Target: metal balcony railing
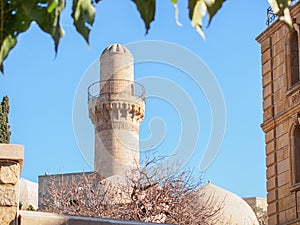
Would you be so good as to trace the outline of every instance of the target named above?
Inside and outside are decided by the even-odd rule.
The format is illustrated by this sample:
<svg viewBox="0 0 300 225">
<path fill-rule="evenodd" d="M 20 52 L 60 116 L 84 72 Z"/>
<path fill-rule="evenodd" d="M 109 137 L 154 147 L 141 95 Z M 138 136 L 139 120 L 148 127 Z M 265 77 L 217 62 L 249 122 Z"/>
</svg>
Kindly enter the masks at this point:
<svg viewBox="0 0 300 225">
<path fill-rule="evenodd" d="M 277 19 L 277 16 L 273 11 L 271 7 L 268 7 L 267 10 L 267 18 L 266 25 L 269 26 Z M 295 5 L 295 3 L 296 3 L 300 0 L 292 0 L 291 2 L 291 6 Z"/>
<path fill-rule="evenodd" d="M 144 86 L 137 82 L 129 81 L 131 80 L 119 79 L 112 79 L 114 80 L 100 81 L 96 82 L 92 84 L 88 87 L 88 102 L 99 97 L 104 95 L 108 97 L 113 96 L 120 95 L 121 99 L 127 96 L 134 96 L 141 99 L 145 102 L 145 90 Z"/>
<path fill-rule="evenodd" d="M 271 7 L 267 8 L 267 23 L 266 21 L 267 26 L 270 26 L 277 18 L 277 16 L 273 11 Z M 292 6 L 296 4 L 299 0 L 292 0 L 291 5 Z"/>
</svg>

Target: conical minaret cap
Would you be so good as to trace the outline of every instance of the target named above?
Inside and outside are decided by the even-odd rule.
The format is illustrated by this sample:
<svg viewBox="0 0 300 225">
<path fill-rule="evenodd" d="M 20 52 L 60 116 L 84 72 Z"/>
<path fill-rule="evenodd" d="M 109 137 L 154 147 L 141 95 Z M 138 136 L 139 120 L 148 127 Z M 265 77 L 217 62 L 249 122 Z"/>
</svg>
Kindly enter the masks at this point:
<svg viewBox="0 0 300 225">
<path fill-rule="evenodd" d="M 131 56 L 133 59 L 133 57 L 130 51 L 123 45 L 116 43 L 114 44 L 113 44 L 104 49 L 101 55 L 102 58 L 102 55 L 107 54 L 127 54 Z"/>
<path fill-rule="evenodd" d="M 120 44 L 113 44 L 109 46 L 102 52 L 100 59 L 100 79 L 101 81 L 112 80 L 127 80 L 134 81 L 134 69 L 133 67 L 134 59 L 130 51 L 124 46 Z"/>
</svg>

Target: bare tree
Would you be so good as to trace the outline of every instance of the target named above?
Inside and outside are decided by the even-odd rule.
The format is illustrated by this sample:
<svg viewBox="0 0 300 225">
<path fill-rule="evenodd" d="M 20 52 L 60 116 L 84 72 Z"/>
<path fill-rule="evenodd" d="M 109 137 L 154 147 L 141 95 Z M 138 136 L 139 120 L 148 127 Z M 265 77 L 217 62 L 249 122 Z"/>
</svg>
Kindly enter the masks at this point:
<svg viewBox="0 0 300 225">
<path fill-rule="evenodd" d="M 268 220 L 267 211 L 266 211 L 262 208 L 257 206 L 253 206 L 250 208 L 252 208 L 256 216 L 259 223 L 259 225 L 268 225 Z"/>
<path fill-rule="evenodd" d="M 137 167 L 129 171 L 126 177 L 117 181 L 110 179 L 104 179 L 96 173 L 92 174 L 83 174 L 70 180 L 64 180 L 63 175 L 59 177 L 53 177 L 48 187 L 47 195 L 44 199 L 45 210 L 51 212 L 63 214 L 87 216 L 141 221 L 148 222 L 195 225 L 199 224 L 204 225 L 216 224 L 218 216 L 220 215 L 223 205 L 214 200 L 213 196 L 209 196 L 205 201 L 202 201 L 203 193 L 199 192 L 200 183 L 200 179 L 194 180 L 191 171 L 186 171 L 180 172 L 175 175 L 168 175 L 167 170 L 170 168 L 164 168 L 160 165 L 155 167 L 151 165 L 156 164 L 155 160 L 143 164 L 145 165 L 141 168 Z"/>
</svg>

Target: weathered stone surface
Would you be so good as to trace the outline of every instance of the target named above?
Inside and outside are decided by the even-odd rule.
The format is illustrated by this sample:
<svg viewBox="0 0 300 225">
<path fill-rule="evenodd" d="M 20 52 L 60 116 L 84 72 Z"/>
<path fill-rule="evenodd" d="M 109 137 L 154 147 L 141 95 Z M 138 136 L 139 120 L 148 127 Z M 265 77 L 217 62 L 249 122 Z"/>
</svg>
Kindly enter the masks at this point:
<svg viewBox="0 0 300 225">
<path fill-rule="evenodd" d="M 0 185 L 0 205 L 3 206 L 17 206 L 17 195 L 16 186 L 11 186 L 13 187 L 6 185 Z"/>
<path fill-rule="evenodd" d="M 15 225 L 18 204 L 17 195 L 18 179 L 20 174 L 23 161 L 24 157 L 24 147 L 20 145 L 0 144 L 0 225 Z"/>
<path fill-rule="evenodd" d="M 14 221 L 15 221 L 16 216 L 17 212 L 17 206 L 6 207 L 0 206 L 0 224 L 3 225 L 15 225 Z"/>
<path fill-rule="evenodd" d="M 5 160 L 13 160 L 19 162 L 20 166 L 20 171 L 21 171 L 23 163 L 24 157 L 24 146 L 20 145 L 10 144 L 0 144 L 0 159 Z"/>
<path fill-rule="evenodd" d="M 134 60 L 132 55 L 127 48 L 119 44 L 113 44 L 106 49 L 102 54 L 100 58 L 100 96 L 90 101 L 89 102 L 89 116 L 95 128 L 95 147 L 94 170 L 106 178 L 115 175 L 120 175 L 124 176 L 126 171 L 134 167 L 139 160 L 139 127 L 144 117 L 145 107 L 144 98 L 134 95 L 134 70 L 133 66 Z M 109 93 L 109 99 L 107 96 Z"/>
<path fill-rule="evenodd" d="M 20 171 L 20 164 L 15 162 L 4 161 L 4 162 L 0 160 L 0 183 L 9 184 L 15 184 L 18 182 Z"/>
</svg>

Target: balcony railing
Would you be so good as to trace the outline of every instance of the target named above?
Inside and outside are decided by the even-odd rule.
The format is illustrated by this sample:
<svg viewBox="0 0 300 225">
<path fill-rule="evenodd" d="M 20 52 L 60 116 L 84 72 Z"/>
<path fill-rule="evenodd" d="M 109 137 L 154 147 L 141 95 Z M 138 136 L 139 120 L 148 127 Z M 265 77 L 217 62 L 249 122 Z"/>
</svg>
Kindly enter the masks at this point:
<svg viewBox="0 0 300 225">
<path fill-rule="evenodd" d="M 114 96 L 115 97 L 119 95 L 122 99 L 123 98 L 127 96 L 134 96 L 141 99 L 145 102 L 145 90 L 144 86 L 137 82 L 129 81 L 131 80 L 119 79 L 112 79 L 114 80 L 100 81 L 96 82 L 92 84 L 88 87 L 88 102 L 101 96 L 105 96 L 109 98 L 110 96 Z"/>
<path fill-rule="evenodd" d="M 267 10 L 267 18 L 266 25 L 269 26 L 278 18 L 276 14 L 273 11 L 271 7 L 268 7 Z M 295 3 L 296 3 L 300 0 L 292 0 L 291 2 L 291 6 L 295 5 Z"/>
</svg>

